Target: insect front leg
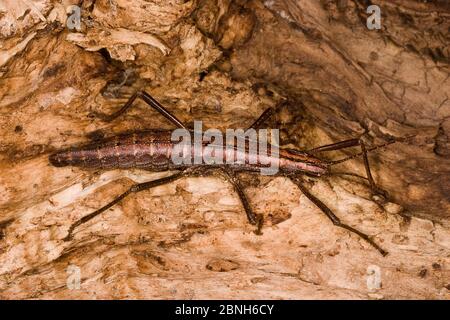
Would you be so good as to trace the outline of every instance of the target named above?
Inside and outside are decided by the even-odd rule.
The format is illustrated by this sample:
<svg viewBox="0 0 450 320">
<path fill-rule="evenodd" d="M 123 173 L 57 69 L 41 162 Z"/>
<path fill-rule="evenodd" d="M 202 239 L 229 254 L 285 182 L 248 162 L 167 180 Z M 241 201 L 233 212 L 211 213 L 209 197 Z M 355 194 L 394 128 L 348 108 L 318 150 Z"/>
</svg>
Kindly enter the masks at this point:
<svg viewBox="0 0 450 320">
<path fill-rule="evenodd" d="M 289 176 L 290 180 L 297 185 L 304 195 L 312 202 L 331 220 L 334 225 L 345 229 L 351 232 L 356 234 L 367 242 L 376 249 L 384 256 L 385 256 L 389 253 L 383 249 L 376 243 L 366 234 L 348 225 L 343 223 L 323 202 L 309 192 L 306 187 L 302 183 L 301 178 L 294 176 Z"/>
<path fill-rule="evenodd" d="M 340 150 L 356 146 L 360 146 L 361 150 L 362 150 L 361 154 L 354 155 L 356 156 L 362 155 L 363 159 L 367 178 L 364 178 L 369 182 L 370 188 L 372 192 L 372 195 L 376 195 L 380 196 L 385 199 L 389 198 L 388 197 L 388 193 L 384 190 L 377 186 L 373 178 L 370 167 L 368 156 L 368 152 L 362 139 L 351 139 L 347 140 L 314 148 L 307 151 L 307 153 L 314 154 L 319 152 L 323 152 Z"/>
<path fill-rule="evenodd" d="M 174 115 L 170 112 L 164 107 L 154 98 L 151 95 L 144 91 L 138 91 L 131 96 L 124 106 L 117 111 L 110 115 L 94 112 L 93 115 L 98 117 L 105 121 L 109 122 L 115 119 L 121 115 L 129 109 L 137 98 L 139 98 L 146 102 L 150 107 L 157 111 L 172 123 L 179 128 L 187 129 L 187 127 Z"/>
<path fill-rule="evenodd" d="M 363 154 L 363 158 L 367 177 L 368 180 L 372 191 L 372 195 L 378 195 L 382 197 L 385 201 L 388 197 L 388 192 L 385 190 L 377 186 L 373 178 L 371 171 L 368 157 L 368 153 L 364 143 L 362 140 L 358 140 Z"/>
</svg>

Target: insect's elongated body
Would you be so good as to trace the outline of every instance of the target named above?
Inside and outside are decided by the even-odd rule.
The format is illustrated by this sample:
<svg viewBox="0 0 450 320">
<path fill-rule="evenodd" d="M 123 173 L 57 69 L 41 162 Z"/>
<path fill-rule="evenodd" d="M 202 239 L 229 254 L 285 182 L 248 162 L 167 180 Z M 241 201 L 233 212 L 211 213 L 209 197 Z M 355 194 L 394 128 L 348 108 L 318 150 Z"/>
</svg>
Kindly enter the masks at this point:
<svg viewBox="0 0 450 320">
<path fill-rule="evenodd" d="M 162 171 L 184 169 L 194 165 L 199 166 L 193 162 L 195 147 L 193 142 L 190 149 L 191 164 L 175 164 L 172 160 L 173 153 L 177 151 L 178 142 L 171 141 L 172 130 L 151 130 L 117 136 L 80 147 L 57 152 L 50 157 L 50 162 L 57 167 L 70 165 L 87 168 L 108 169 L 123 168 L 140 168 L 155 171 Z M 328 173 L 328 166 L 326 162 L 306 153 L 289 151 L 284 149 L 279 149 L 279 155 L 275 156 L 270 153 L 264 154 L 251 153 L 248 149 L 242 150 L 236 147 L 229 148 L 225 145 L 220 145 L 223 149 L 222 155 L 224 165 L 229 158 L 234 161 L 227 166 L 237 169 L 249 171 L 258 171 L 269 163 L 279 161 L 279 170 L 283 173 L 303 173 L 318 176 Z M 207 148 L 211 146 L 210 141 L 204 141 L 200 151 L 201 157 Z M 240 156 L 245 159 L 245 163 L 236 163 Z M 203 163 L 199 165 L 209 166 L 209 164 Z"/>
<path fill-rule="evenodd" d="M 71 225 L 64 240 L 71 240 L 76 227 L 94 218 L 131 194 L 171 182 L 186 176 L 206 173 L 208 168 L 219 169 L 225 178 L 232 184 L 240 199 L 250 223 L 258 226 L 256 233 L 259 234 L 263 223 L 263 214 L 254 214 L 236 172 L 243 171 L 256 172 L 273 163 L 277 163 L 277 175 L 285 176 L 298 186 L 304 195 L 312 202 L 337 226 L 356 234 L 375 248 L 384 256 L 388 253 L 366 234 L 344 223 L 320 200 L 308 191 L 300 177 L 306 175 L 319 177 L 333 174 L 330 167 L 359 156 L 363 157 L 367 178 L 351 173 L 343 173 L 364 179 L 368 182 L 373 194 L 386 198 L 386 192 L 375 184 L 369 165 L 368 152 L 391 143 L 387 143 L 367 149 L 362 139 L 351 139 L 319 147 L 305 151 L 276 148 L 276 152 L 271 144 L 266 153 L 250 152 L 248 145 L 243 148 L 233 144 L 203 140 L 198 144 L 189 142 L 180 148 L 179 142 L 172 140 L 172 130 L 149 130 L 114 137 L 97 141 L 90 144 L 56 152 L 49 157 L 50 163 L 56 167 L 69 166 L 100 169 L 135 168 L 157 171 L 177 170 L 179 172 L 153 181 L 136 184 L 101 208 L 83 217 Z M 126 111 L 138 97 L 166 118 L 179 129 L 188 129 L 183 123 L 167 110 L 148 93 L 142 91 L 134 94 L 122 108 L 110 116 L 98 115 L 108 121 L 113 120 Z M 340 160 L 330 161 L 316 157 L 317 153 L 348 148 L 357 146 L 361 147 L 361 152 Z M 249 128 L 255 129 L 261 127 L 267 119 L 276 112 L 276 108 L 268 108 Z M 219 163 L 202 162 L 191 161 L 212 151 L 211 155 L 218 153 Z M 182 151 L 183 159 L 187 157 L 189 161 L 173 162 L 173 155 Z"/>
</svg>

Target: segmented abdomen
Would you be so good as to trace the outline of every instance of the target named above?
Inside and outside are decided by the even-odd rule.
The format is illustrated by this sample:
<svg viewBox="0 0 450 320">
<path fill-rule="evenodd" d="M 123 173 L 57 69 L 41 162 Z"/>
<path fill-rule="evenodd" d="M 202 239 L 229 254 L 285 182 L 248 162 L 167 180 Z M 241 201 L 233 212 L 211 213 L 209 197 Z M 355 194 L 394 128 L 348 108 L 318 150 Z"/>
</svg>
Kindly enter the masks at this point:
<svg viewBox="0 0 450 320">
<path fill-rule="evenodd" d="M 170 164 L 171 152 L 173 144 L 170 140 L 171 137 L 170 132 L 164 131 L 158 132 L 143 132 L 117 136 L 106 140 L 76 148 L 72 148 L 54 153 L 49 158 L 51 164 L 58 167 L 67 166 L 73 166 L 89 168 L 100 168 L 104 169 L 121 168 L 133 168 L 166 169 Z"/>
</svg>

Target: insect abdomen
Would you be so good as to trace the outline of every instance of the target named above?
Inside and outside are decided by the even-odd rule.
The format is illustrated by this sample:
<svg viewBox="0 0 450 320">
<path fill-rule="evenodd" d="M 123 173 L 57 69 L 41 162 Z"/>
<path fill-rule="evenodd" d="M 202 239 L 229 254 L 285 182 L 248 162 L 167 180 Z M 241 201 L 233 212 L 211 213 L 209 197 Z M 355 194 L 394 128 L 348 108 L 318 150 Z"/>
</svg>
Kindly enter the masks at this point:
<svg viewBox="0 0 450 320">
<path fill-rule="evenodd" d="M 50 155 L 49 160 L 51 164 L 57 167 L 68 166 L 74 166 L 88 168 L 100 168 L 104 169 L 123 168 L 137 168 L 141 167 L 150 168 L 163 168 L 169 165 L 171 152 L 173 145 L 163 134 L 158 135 L 141 133 L 126 135 L 117 137 L 81 147 L 60 151 Z"/>
</svg>

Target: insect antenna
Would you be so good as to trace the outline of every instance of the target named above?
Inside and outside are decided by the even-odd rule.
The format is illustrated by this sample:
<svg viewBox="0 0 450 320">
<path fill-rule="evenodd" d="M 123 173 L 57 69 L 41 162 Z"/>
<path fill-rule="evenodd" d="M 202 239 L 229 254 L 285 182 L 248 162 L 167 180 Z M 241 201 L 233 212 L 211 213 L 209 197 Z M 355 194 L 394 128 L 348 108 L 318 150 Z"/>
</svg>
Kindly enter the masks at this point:
<svg viewBox="0 0 450 320">
<path fill-rule="evenodd" d="M 361 156 L 364 155 L 364 152 L 360 152 L 342 159 L 337 160 L 333 161 L 329 161 L 328 163 L 330 166 L 342 163 Z M 377 145 L 373 147 L 366 149 L 366 151 L 367 153 L 373 151 L 377 149 L 382 148 L 389 145 L 394 143 L 398 141 L 394 140 L 391 140 L 383 144 Z"/>
</svg>

